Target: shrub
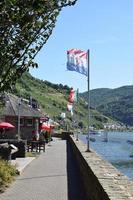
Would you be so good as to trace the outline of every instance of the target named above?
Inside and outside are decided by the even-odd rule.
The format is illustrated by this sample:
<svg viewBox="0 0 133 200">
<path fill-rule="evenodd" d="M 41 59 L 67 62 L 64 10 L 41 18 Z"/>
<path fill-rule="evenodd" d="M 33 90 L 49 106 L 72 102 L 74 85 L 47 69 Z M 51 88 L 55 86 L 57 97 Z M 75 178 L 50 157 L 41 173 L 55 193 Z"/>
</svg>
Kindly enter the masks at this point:
<svg viewBox="0 0 133 200">
<path fill-rule="evenodd" d="M 10 165 L 7 161 L 0 159 L 0 192 L 3 192 L 6 186 L 7 187 L 14 179 L 15 174 L 16 176 L 16 169 L 15 167 Z"/>
</svg>

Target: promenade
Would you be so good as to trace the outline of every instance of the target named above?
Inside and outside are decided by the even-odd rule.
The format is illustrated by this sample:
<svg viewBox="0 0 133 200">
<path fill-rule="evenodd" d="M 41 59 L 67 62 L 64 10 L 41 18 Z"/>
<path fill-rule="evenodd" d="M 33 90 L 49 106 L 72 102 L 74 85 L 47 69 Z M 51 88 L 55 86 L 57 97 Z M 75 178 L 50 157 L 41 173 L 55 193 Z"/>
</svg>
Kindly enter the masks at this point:
<svg viewBox="0 0 133 200">
<path fill-rule="evenodd" d="M 84 189 L 81 181 L 79 172 L 76 163 L 69 145 L 67 145 L 65 140 L 62 140 L 54 138 L 50 145 L 46 145 L 46 152 L 41 153 L 39 157 L 35 159 L 26 167 L 21 175 L 17 177 L 17 178 L 3 194 L 0 194 L 0 200 L 18 200 L 16 199 L 23 200 L 87 200 Z"/>
</svg>

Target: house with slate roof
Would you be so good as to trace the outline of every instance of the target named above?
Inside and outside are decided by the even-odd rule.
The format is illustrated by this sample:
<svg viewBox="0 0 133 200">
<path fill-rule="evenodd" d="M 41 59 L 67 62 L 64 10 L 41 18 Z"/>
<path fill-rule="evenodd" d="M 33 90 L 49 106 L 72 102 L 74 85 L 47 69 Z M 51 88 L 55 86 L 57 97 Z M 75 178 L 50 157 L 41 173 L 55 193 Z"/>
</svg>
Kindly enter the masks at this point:
<svg viewBox="0 0 133 200">
<path fill-rule="evenodd" d="M 33 131 L 36 132 L 40 131 L 39 130 L 40 117 L 41 118 L 45 117 L 45 116 L 38 108 L 37 103 L 35 107 L 35 99 L 34 101 L 34 105 L 28 103 L 28 99 L 27 102 L 23 99 L 21 99 L 14 95 L 10 94 L 5 94 L 4 97 L 5 106 L 4 107 L 3 113 L 0 118 L 1 121 L 5 121 L 10 123 L 16 127 L 11 129 L 5 130 L 5 132 L 4 137 L 9 139 L 14 138 L 18 138 L 18 132 L 19 134 L 21 139 L 31 139 L 32 137 Z"/>
</svg>

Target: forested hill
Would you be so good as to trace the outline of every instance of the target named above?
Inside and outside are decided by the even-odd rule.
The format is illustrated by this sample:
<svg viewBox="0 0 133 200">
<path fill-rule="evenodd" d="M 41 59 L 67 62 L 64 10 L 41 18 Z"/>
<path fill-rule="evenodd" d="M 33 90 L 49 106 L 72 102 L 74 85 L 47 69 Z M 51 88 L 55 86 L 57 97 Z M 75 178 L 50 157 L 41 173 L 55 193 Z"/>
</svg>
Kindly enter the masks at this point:
<svg viewBox="0 0 133 200">
<path fill-rule="evenodd" d="M 67 111 L 67 102 L 70 89 L 67 85 L 58 84 L 54 84 L 47 81 L 40 80 L 36 78 L 35 78 L 28 73 L 25 73 L 22 77 L 17 83 L 15 88 L 13 89 L 12 93 L 18 96 L 20 96 L 26 99 L 28 99 L 31 97 L 37 100 L 42 109 L 44 113 L 46 113 L 52 118 L 57 121 L 60 120 L 60 113 L 65 112 L 67 116 L 66 119 L 68 122 L 68 124 L 72 124 L 74 120 L 77 124 L 78 122 L 82 127 L 86 128 L 88 125 L 88 114 L 86 101 L 81 97 L 79 99 L 79 104 L 75 103 L 74 106 L 74 115 L 73 117 L 71 116 L 69 111 Z M 103 123 L 109 122 L 110 120 L 109 118 L 101 114 L 97 111 L 95 109 L 91 109 L 91 115 L 93 116 L 91 119 L 91 125 L 93 125 L 97 128 L 103 128 Z"/>
<path fill-rule="evenodd" d="M 118 120 L 128 125 L 129 125 L 133 126 L 133 86 L 124 86 L 115 89 L 111 89 L 105 88 L 91 90 L 90 92 L 91 106 L 98 110 L 98 111 L 103 113 L 105 115 L 113 118 L 114 119 Z M 87 94 L 86 92 L 81 94 L 82 97 L 87 98 Z"/>
</svg>

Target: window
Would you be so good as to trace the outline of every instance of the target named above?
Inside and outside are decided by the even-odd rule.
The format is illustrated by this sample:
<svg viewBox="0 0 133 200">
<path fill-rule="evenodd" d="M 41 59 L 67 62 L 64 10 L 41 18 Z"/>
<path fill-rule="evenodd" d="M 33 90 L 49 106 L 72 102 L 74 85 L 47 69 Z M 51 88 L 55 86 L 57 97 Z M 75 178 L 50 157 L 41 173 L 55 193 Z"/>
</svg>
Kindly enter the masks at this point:
<svg viewBox="0 0 133 200">
<path fill-rule="evenodd" d="M 32 126 L 33 124 L 33 119 L 30 119 L 30 118 L 26 120 L 27 124 L 26 122 L 27 126 Z"/>
<path fill-rule="evenodd" d="M 24 118 L 20 118 L 20 126 L 24 126 Z"/>
</svg>

